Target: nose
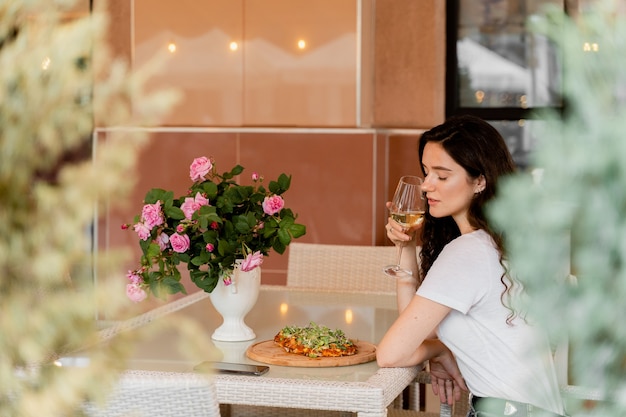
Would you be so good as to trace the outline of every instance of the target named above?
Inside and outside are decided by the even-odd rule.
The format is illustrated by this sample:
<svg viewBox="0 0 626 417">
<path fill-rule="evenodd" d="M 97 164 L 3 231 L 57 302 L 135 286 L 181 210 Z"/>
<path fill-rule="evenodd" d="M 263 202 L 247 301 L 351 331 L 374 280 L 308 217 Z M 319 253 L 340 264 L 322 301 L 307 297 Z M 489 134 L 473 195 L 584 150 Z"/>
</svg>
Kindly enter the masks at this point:
<svg viewBox="0 0 626 417">
<path fill-rule="evenodd" d="M 424 192 L 429 192 L 434 190 L 434 185 L 429 176 L 425 176 L 421 187 Z"/>
</svg>

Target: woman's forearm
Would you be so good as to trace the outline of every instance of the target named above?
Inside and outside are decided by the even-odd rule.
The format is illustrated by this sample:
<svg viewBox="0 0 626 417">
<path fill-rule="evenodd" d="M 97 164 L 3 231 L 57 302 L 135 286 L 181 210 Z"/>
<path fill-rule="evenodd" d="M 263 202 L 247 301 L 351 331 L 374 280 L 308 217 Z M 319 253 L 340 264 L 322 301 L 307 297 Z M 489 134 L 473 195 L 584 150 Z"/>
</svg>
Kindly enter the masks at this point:
<svg viewBox="0 0 626 417">
<path fill-rule="evenodd" d="M 412 299 L 386 333 L 377 346 L 377 360 L 380 367 L 412 366 L 420 363 L 439 353 L 441 347 L 438 340 L 432 341 L 430 337 L 440 322 L 449 313 L 450 308 L 414 294 Z"/>
</svg>

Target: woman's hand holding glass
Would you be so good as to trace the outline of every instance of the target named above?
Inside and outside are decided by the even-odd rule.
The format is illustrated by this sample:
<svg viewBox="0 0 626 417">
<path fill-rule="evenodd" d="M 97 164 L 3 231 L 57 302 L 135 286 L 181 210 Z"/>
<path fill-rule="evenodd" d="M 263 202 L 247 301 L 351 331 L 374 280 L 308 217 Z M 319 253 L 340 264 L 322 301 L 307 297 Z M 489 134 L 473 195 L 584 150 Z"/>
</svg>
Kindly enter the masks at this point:
<svg viewBox="0 0 626 417">
<path fill-rule="evenodd" d="M 408 242 L 412 241 L 415 235 L 415 231 L 421 226 L 426 207 L 426 202 L 422 190 L 422 179 L 414 176 L 405 176 L 400 179 L 392 201 L 387 203 L 387 207 L 390 212 L 390 218 L 387 224 L 387 235 L 396 245 L 398 249 L 397 262 L 395 265 L 388 265 L 383 269 L 386 274 L 393 277 L 410 276 L 414 273 L 408 268 L 402 268 L 400 264 L 402 249 Z"/>
</svg>

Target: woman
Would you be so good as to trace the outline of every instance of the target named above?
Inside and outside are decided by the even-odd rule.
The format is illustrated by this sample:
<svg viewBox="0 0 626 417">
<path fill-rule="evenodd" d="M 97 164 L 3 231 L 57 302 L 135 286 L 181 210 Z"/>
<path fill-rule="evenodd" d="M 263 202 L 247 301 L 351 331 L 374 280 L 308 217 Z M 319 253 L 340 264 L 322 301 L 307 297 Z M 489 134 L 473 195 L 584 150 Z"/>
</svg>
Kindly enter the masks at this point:
<svg viewBox="0 0 626 417">
<path fill-rule="evenodd" d="M 380 367 L 405 367 L 430 361 L 434 392 L 450 403 L 461 395 L 459 389 L 468 389 L 472 395 L 471 416 L 501 416 L 562 415 L 563 411 L 549 345 L 541 333 L 510 307 L 510 298 L 518 287 L 506 274 L 502 237 L 489 227 L 483 207 L 495 195 L 498 179 L 514 172 L 514 163 L 502 137 L 491 125 L 475 117 L 459 115 L 423 134 L 419 144 L 419 157 L 424 176 L 423 190 L 429 204 L 423 224 L 411 230 L 405 230 L 390 218 L 387 225 L 388 236 L 395 244 L 403 246 L 401 265 L 412 270 L 414 275 L 397 278 L 399 316 L 377 347 L 377 360 Z M 422 246 L 419 265 L 416 254 L 416 241 L 413 237 L 421 226 Z"/>
</svg>

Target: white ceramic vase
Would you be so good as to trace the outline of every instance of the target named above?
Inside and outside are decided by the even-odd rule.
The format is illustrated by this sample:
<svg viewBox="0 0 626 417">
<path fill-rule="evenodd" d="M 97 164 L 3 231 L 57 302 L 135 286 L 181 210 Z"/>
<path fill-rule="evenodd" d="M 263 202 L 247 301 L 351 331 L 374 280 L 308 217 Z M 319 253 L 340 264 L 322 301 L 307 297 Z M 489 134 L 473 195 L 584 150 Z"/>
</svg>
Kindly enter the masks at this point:
<svg viewBox="0 0 626 417">
<path fill-rule="evenodd" d="M 258 297 L 260 286 L 261 268 L 257 267 L 250 271 L 246 272 L 240 270 L 240 260 L 238 260 L 233 271 L 232 278 L 232 283 L 226 286 L 221 278 L 215 289 L 211 292 L 209 296 L 214 307 L 223 318 L 223 322 L 214 332 L 211 337 L 215 340 L 230 342 L 245 341 L 255 339 L 256 335 L 252 329 L 244 323 L 245 317 L 255 304 Z"/>
</svg>

